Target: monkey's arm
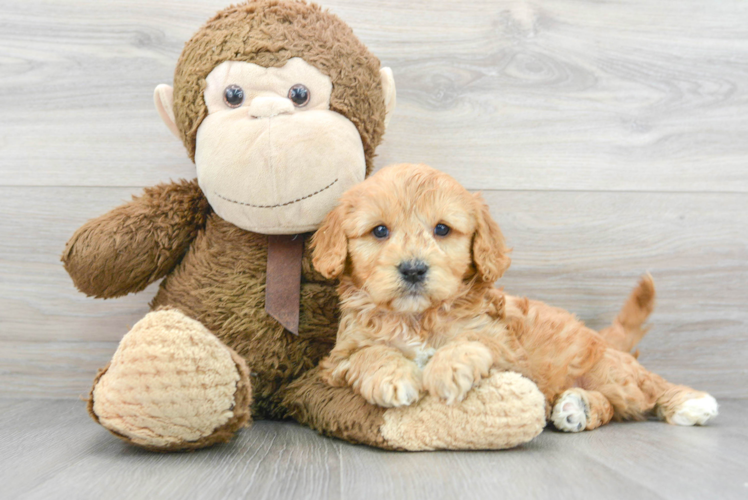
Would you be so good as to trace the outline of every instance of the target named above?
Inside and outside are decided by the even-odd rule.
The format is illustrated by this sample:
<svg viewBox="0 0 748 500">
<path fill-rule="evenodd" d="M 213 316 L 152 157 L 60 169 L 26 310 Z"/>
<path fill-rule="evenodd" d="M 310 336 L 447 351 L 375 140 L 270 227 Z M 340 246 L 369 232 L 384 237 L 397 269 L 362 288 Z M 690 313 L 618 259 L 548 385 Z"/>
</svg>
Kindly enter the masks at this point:
<svg viewBox="0 0 748 500">
<path fill-rule="evenodd" d="M 76 231 L 67 244 L 62 256 L 62 262 L 77 288 L 88 295 L 100 298 L 112 298 L 143 290 L 151 283 L 164 276 L 177 264 L 205 221 L 210 209 L 207 201 L 195 180 L 162 184 L 146 189 L 143 195 L 95 219 L 89 221 Z"/>
</svg>

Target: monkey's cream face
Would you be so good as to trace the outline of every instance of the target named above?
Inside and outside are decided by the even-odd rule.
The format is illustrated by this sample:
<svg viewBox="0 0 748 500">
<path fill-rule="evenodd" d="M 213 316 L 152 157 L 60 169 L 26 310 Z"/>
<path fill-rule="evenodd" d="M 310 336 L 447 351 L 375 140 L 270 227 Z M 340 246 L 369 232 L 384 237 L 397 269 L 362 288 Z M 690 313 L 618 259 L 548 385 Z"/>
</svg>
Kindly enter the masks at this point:
<svg viewBox="0 0 748 500">
<path fill-rule="evenodd" d="M 220 217 L 244 229 L 266 234 L 289 234 L 315 230 L 343 192 L 364 179 L 366 166 L 363 145 L 358 131 L 351 121 L 330 109 L 331 79 L 300 58 L 292 58 L 281 68 L 266 68 L 252 63 L 229 61 L 216 66 L 206 79 L 204 97 L 209 113 L 198 128 L 195 159 L 199 184 L 211 205 Z"/>
</svg>

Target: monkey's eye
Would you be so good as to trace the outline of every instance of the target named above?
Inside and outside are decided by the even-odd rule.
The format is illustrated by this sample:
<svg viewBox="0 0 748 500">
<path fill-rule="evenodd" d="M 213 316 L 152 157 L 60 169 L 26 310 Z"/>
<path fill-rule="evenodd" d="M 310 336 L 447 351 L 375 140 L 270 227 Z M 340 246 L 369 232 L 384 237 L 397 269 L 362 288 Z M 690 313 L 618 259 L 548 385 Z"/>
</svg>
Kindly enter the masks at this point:
<svg viewBox="0 0 748 500">
<path fill-rule="evenodd" d="M 389 229 L 384 225 L 380 225 L 375 227 L 372 231 L 373 236 L 378 239 L 384 239 L 388 237 L 389 233 Z"/>
<path fill-rule="evenodd" d="M 441 237 L 448 235 L 451 230 L 451 228 L 443 223 L 440 223 L 435 226 L 434 230 L 434 234 L 437 236 L 443 236 Z"/>
<path fill-rule="evenodd" d="M 240 86 L 236 85 L 229 85 L 224 91 L 224 101 L 226 105 L 232 108 L 236 108 L 242 105 L 244 98 L 244 94 L 243 90 Z"/>
<path fill-rule="evenodd" d="M 301 84 L 296 84 L 290 88 L 288 94 L 288 98 L 293 102 L 295 107 L 302 107 L 309 103 L 310 97 L 310 91 L 305 85 Z"/>
</svg>

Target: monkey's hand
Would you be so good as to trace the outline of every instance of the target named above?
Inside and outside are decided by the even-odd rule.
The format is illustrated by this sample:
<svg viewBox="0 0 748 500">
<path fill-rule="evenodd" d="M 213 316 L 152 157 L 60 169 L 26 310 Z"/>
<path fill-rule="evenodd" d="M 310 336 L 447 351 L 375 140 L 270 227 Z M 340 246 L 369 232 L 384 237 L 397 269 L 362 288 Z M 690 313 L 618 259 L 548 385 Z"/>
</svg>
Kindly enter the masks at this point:
<svg viewBox="0 0 748 500">
<path fill-rule="evenodd" d="M 88 295 L 100 298 L 112 298 L 143 290 L 151 283 L 164 276 L 177 264 L 204 223 L 209 211 L 209 205 L 197 183 L 193 180 L 162 184 L 146 189 L 143 195 L 95 219 L 89 221 L 76 231 L 67 244 L 62 256 L 62 262 L 77 288 Z"/>
</svg>

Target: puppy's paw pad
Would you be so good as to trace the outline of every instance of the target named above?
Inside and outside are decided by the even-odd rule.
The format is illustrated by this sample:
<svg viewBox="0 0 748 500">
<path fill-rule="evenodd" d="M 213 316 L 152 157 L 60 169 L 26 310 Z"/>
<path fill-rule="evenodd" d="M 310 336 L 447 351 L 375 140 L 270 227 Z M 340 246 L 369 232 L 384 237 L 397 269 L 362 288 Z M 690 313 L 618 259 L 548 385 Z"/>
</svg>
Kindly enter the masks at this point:
<svg viewBox="0 0 748 500">
<path fill-rule="evenodd" d="M 555 427 L 559 430 L 566 432 L 579 432 L 585 429 L 587 424 L 587 415 L 588 409 L 582 398 L 577 394 L 570 392 L 563 395 L 556 403 L 553 409 L 551 419 Z"/>
<path fill-rule="evenodd" d="M 690 399 L 682 403 L 675 411 L 670 420 L 671 424 L 686 426 L 703 425 L 718 415 L 718 403 L 710 394 L 699 398 Z"/>
</svg>

